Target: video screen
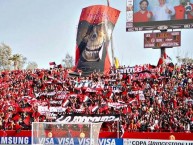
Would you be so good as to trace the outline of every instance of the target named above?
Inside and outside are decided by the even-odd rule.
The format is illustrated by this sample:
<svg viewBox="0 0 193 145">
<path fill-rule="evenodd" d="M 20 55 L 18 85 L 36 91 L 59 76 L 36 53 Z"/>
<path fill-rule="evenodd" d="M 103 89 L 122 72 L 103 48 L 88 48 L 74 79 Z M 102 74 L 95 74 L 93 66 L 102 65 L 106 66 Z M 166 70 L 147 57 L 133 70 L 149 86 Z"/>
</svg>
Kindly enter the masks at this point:
<svg viewBox="0 0 193 145">
<path fill-rule="evenodd" d="M 155 30 L 178 29 L 184 29 L 193 28 L 193 0 L 127 0 L 126 5 L 126 31 L 130 32 L 131 31 L 136 31 Z"/>
</svg>

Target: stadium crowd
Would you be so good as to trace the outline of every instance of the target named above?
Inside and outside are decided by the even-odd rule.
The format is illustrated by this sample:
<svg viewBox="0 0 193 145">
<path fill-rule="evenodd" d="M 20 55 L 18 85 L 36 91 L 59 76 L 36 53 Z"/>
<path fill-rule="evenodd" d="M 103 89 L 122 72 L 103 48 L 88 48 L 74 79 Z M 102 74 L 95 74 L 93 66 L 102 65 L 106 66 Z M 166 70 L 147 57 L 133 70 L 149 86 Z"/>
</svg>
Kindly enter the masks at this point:
<svg viewBox="0 0 193 145">
<path fill-rule="evenodd" d="M 121 119 L 120 123 L 123 130 L 125 131 L 162 132 L 193 132 L 193 64 L 184 64 L 180 65 L 168 65 L 164 66 L 164 69 L 150 65 L 127 67 L 123 66 L 118 69 L 112 68 L 110 72 L 106 75 L 95 72 L 88 76 L 84 76 L 80 75 L 75 77 L 73 76 L 69 76 L 68 69 L 64 68 L 41 69 L 31 70 L 24 70 L 2 71 L 0 74 L 0 130 L 30 130 L 32 122 L 55 121 L 49 110 L 58 116 L 65 114 L 121 114 Z M 116 131 L 117 127 L 115 122 L 113 123 L 106 123 L 102 126 L 104 131 Z M 62 111 L 53 111 L 57 108 L 62 108 Z"/>
</svg>

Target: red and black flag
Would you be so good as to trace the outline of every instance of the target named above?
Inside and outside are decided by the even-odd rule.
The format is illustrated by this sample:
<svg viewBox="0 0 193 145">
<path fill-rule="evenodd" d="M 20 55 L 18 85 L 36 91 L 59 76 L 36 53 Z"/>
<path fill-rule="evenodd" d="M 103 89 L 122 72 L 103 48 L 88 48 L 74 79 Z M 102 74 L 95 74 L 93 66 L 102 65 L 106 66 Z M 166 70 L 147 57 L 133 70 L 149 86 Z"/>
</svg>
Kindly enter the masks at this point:
<svg viewBox="0 0 193 145">
<path fill-rule="evenodd" d="M 76 64 L 75 70 L 82 70 L 83 74 L 87 74 L 88 75 L 94 71 L 103 73 L 107 73 L 109 70 L 111 66 L 108 51 L 109 44 L 113 30 L 119 16 L 120 12 L 120 11 L 110 7 L 102 5 L 93 5 L 95 6 L 91 6 L 84 8 L 83 9 L 80 18 L 79 22 L 78 27 L 76 42 L 76 51 L 75 66 Z"/>
</svg>

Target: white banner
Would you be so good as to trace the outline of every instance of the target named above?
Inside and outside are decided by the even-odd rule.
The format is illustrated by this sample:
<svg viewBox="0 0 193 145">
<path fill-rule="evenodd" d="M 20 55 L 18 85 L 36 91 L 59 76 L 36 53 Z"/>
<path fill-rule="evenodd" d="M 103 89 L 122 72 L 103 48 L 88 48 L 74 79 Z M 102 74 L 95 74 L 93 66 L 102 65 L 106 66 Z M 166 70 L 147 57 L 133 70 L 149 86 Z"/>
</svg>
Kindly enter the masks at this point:
<svg viewBox="0 0 193 145">
<path fill-rule="evenodd" d="M 38 106 L 38 112 L 40 112 L 42 114 L 49 112 L 65 112 L 66 110 L 66 108 L 60 107 L 54 107 L 42 106 Z"/>
<path fill-rule="evenodd" d="M 82 123 L 82 122 L 86 123 L 93 122 L 91 123 L 100 122 L 105 122 L 118 121 L 120 119 L 119 116 L 120 115 L 96 115 L 92 116 L 88 115 L 82 116 L 84 115 L 66 115 L 62 116 L 55 121 L 57 122 L 61 122 L 65 123 L 72 122 L 77 122 L 75 123 L 79 122 Z"/>
</svg>

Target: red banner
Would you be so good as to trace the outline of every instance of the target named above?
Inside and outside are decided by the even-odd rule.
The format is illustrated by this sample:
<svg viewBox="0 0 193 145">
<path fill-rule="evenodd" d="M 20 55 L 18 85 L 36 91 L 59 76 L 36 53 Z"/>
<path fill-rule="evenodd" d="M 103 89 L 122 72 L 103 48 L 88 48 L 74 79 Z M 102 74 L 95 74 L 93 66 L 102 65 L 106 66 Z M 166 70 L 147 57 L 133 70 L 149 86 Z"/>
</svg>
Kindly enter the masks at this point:
<svg viewBox="0 0 193 145">
<path fill-rule="evenodd" d="M 76 43 L 76 56 L 75 60 L 76 66 L 76 70 L 82 70 L 83 74 L 85 73 L 88 74 L 92 73 L 94 71 L 105 73 L 107 73 L 111 66 L 109 57 L 108 52 L 108 48 L 112 33 L 115 25 L 120 13 L 121 12 L 111 7 L 100 5 L 95 5 L 93 6 L 87 7 L 83 9 L 81 14 L 79 23 L 78 28 Z"/>
</svg>

